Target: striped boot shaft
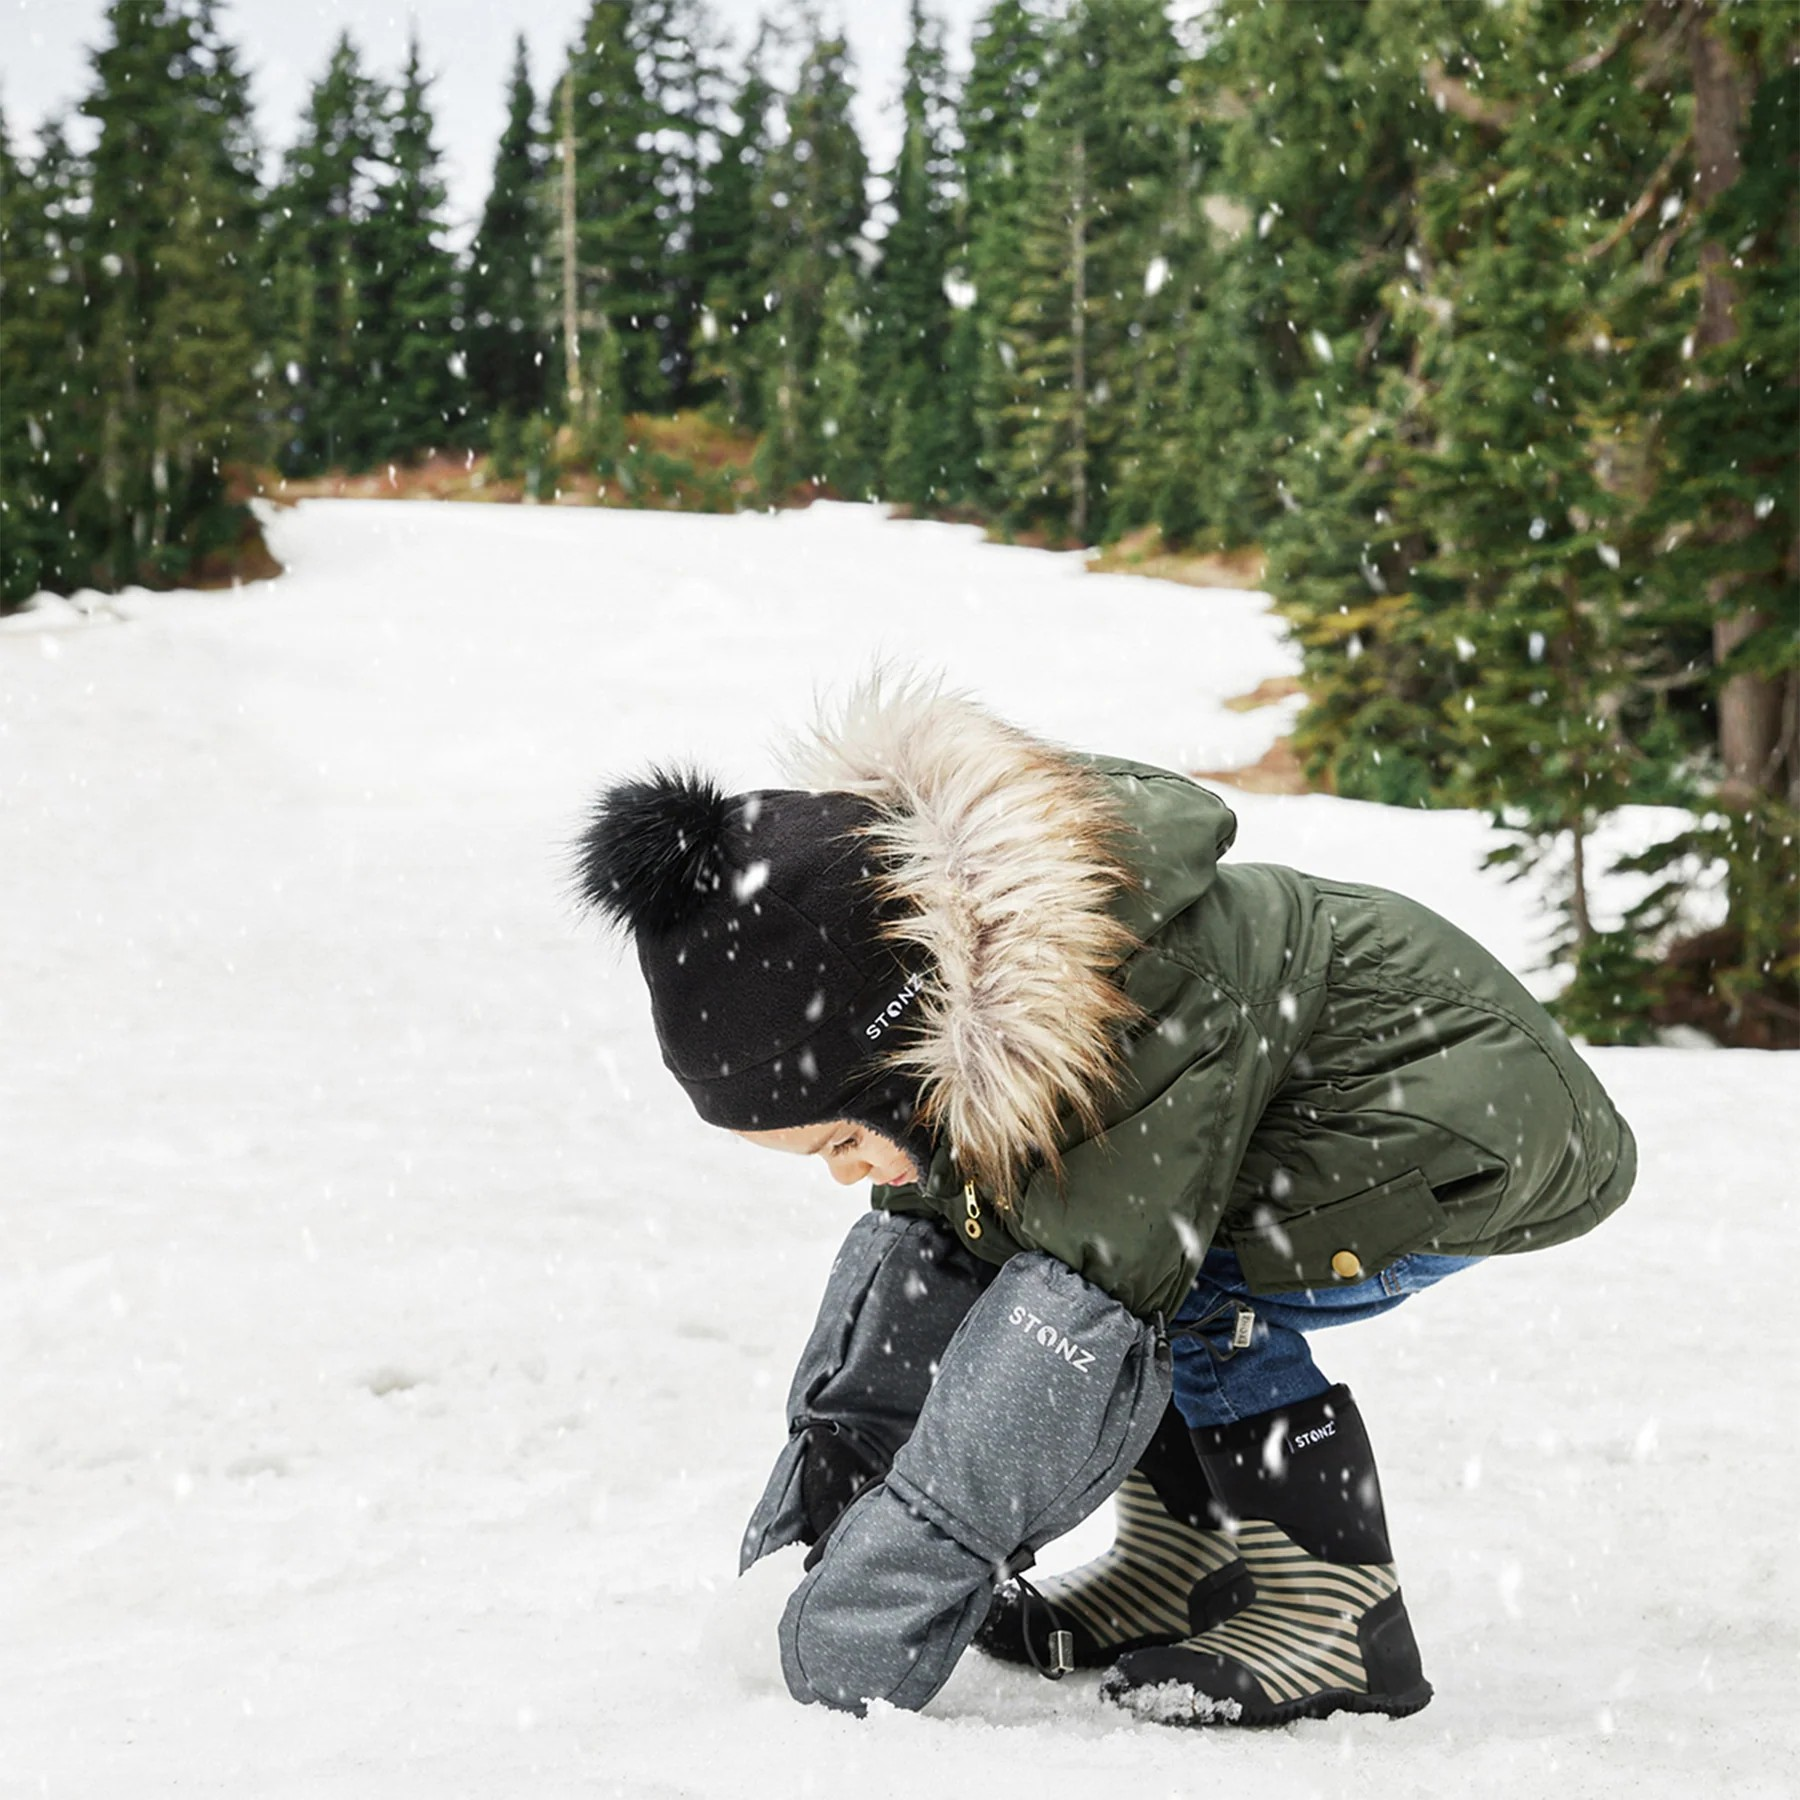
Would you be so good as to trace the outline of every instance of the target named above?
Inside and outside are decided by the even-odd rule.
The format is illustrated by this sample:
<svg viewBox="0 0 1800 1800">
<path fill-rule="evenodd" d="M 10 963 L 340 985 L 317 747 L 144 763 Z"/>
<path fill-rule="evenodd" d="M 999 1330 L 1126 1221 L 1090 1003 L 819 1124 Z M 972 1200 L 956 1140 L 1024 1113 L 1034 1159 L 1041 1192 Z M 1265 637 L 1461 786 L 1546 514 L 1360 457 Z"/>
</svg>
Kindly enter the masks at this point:
<svg viewBox="0 0 1800 1800">
<path fill-rule="evenodd" d="M 1230 1657 L 1248 1669 L 1272 1701 L 1279 1705 L 1325 1688 L 1366 1695 L 1370 1686 L 1356 1630 L 1360 1619 L 1381 1601 L 1400 1592 L 1393 1565 L 1334 1565 L 1309 1556 L 1272 1523 L 1245 1522 L 1237 1543 L 1254 1576 L 1255 1598 L 1251 1605 L 1212 1631 L 1188 1642 L 1217 1655 Z"/>
<path fill-rule="evenodd" d="M 1012 1587 L 1000 1593 L 980 1637 L 981 1647 L 1006 1661 L 1048 1661 L 1048 1632 L 1055 1627 L 1071 1632 L 1075 1667 L 1104 1667 L 1127 1649 L 1175 1642 L 1249 1597 L 1237 1546 L 1222 1532 L 1197 1530 L 1169 1514 L 1146 1477 L 1134 1470 L 1115 1495 L 1116 1534 L 1114 1547 L 1083 1567 L 1033 1584 L 1048 1609 Z"/>
<path fill-rule="evenodd" d="M 1134 1472 L 1115 1496 L 1116 1534 L 1115 1547 L 1081 1569 L 1038 1583 L 1041 1594 L 1066 1618 L 1081 1626 L 1093 1641 L 1117 1649 L 1132 1642 L 1179 1639 L 1192 1631 L 1188 1603 L 1194 1587 L 1237 1561 L 1239 1552 L 1225 1533 L 1197 1531 L 1171 1517 L 1145 1479 Z"/>
<path fill-rule="evenodd" d="M 1142 1718 L 1185 1725 L 1267 1725 L 1352 1710 L 1403 1716 L 1421 1709 L 1431 1698 L 1395 1572 L 1374 1462 L 1360 1411 L 1342 1386 L 1289 1407 L 1193 1433 L 1196 1452 L 1240 1552 L 1254 1593 L 1246 1606 L 1173 1644 L 1126 1653 L 1102 1683 L 1102 1695 Z"/>
<path fill-rule="evenodd" d="M 1174 1645 L 1128 1658 L 1103 1686 L 1104 1696 L 1143 1718 L 1181 1724 L 1274 1724 L 1348 1709 L 1396 1714 L 1417 1711 L 1431 1695 L 1421 1678 L 1392 1693 L 1387 1653 L 1379 1677 L 1373 1678 L 1368 1664 L 1372 1643 L 1391 1654 L 1397 1633 L 1411 1647 L 1411 1634 L 1392 1564 L 1334 1564 L 1311 1556 L 1274 1524 L 1247 1520 L 1236 1538 L 1256 1590 L 1252 1602 L 1216 1627 Z"/>
</svg>

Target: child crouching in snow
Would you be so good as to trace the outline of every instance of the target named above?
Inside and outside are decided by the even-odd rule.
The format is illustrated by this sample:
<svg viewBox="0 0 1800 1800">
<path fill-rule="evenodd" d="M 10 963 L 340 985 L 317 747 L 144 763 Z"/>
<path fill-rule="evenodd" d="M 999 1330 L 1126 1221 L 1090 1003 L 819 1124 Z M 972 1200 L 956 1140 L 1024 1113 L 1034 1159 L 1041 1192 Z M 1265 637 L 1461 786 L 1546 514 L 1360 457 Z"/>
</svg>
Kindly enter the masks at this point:
<svg viewBox="0 0 1800 1800">
<path fill-rule="evenodd" d="M 923 1707 L 969 1645 L 1046 1670 L 1104 1666 L 1103 1696 L 1138 1715 L 1179 1723 L 1266 1724 L 1348 1710 L 1407 1715 L 1431 1698 L 1395 1571 L 1370 1442 L 1354 1399 L 1316 1367 L 1307 1334 L 1378 1313 L 1481 1258 L 1557 1244 L 1587 1231 L 1626 1199 L 1635 1169 L 1633 1139 L 1592 1073 L 1539 1006 L 1487 952 L 1440 917 L 1398 894 L 1224 858 L 1236 823 L 1221 800 L 1183 777 L 1120 759 L 1067 754 L 935 690 L 870 686 L 816 740 L 794 788 L 727 797 L 701 777 L 657 773 L 602 793 L 580 850 L 583 897 L 634 935 L 666 1063 L 705 1120 L 772 1149 L 822 1158 L 840 1183 L 876 1185 L 837 1260 L 790 1395 L 790 1436 L 745 1536 L 744 1565 L 795 1541 L 815 1546 L 779 1627 L 783 1673 L 795 1698 L 856 1710 L 871 1698 Z M 1117 1543 L 1093 1564 L 1033 1587 L 1021 1579 L 1035 1552 L 1116 1493 Z"/>
</svg>

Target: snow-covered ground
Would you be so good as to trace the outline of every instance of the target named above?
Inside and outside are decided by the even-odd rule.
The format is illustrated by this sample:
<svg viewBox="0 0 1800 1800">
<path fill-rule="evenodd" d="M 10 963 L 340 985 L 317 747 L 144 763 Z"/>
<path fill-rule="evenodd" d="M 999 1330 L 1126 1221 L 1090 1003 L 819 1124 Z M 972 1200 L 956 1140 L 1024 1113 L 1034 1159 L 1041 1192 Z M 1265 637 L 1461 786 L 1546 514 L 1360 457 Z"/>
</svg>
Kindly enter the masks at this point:
<svg viewBox="0 0 1800 1800">
<path fill-rule="evenodd" d="M 1218 704 L 1293 665 L 1257 598 L 1085 575 L 1077 562 L 847 508 L 738 519 L 319 501 L 278 521 L 285 581 L 235 595 L 128 596 L 101 622 L 49 607 L 0 631 L 0 1228 L 0 1796 L 643 1797 L 1215 1795 L 1791 1796 L 1800 1786 L 1800 1373 L 1788 1289 L 1799 1266 L 1800 1060 L 1667 1049 L 1595 1056 L 1643 1142 L 1641 1191 L 1613 1222 L 1577 1246 L 1489 1266 L 1329 1342 L 1328 1368 L 1356 1386 L 1377 1441 L 1405 1586 L 1439 1698 L 1411 1722 L 1342 1718 L 1265 1735 L 1191 1734 L 1129 1723 L 1096 1704 L 1091 1676 L 1056 1685 L 970 1657 L 928 1713 L 854 1720 L 792 1705 L 745 1658 L 732 1580 L 738 1533 L 781 1437 L 785 1381 L 855 1196 L 697 1124 L 657 1063 L 636 969 L 568 913 L 564 850 L 598 781 L 659 756 L 709 760 L 735 785 L 771 778 L 770 741 L 882 655 L 936 669 L 1039 732 L 1189 768 L 1252 760 L 1283 720 Z M 1538 933 L 1525 891 L 1480 873 L 1482 823 L 1329 801 L 1241 798 L 1238 853 L 1410 889 L 1527 967 Z M 1073 1560 L 1105 1532 L 1095 1520 L 1062 1547 Z"/>
</svg>

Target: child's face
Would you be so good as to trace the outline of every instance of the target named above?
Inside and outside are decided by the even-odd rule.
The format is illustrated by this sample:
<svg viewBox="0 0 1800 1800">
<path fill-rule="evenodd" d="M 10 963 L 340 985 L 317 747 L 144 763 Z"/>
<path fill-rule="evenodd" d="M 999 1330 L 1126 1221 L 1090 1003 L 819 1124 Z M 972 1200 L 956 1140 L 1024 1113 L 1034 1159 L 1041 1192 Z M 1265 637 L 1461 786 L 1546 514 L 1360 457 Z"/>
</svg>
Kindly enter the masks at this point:
<svg viewBox="0 0 1800 1800">
<path fill-rule="evenodd" d="M 909 1155 L 892 1140 L 852 1120 L 766 1131 L 738 1131 L 733 1134 L 757 1146 L 802 1155 L 823 1157 L 835 1180 L 850 1186 L 868 1179 L 887 1186 L 907 1186 L 920 1178 Z"/>
</svg>

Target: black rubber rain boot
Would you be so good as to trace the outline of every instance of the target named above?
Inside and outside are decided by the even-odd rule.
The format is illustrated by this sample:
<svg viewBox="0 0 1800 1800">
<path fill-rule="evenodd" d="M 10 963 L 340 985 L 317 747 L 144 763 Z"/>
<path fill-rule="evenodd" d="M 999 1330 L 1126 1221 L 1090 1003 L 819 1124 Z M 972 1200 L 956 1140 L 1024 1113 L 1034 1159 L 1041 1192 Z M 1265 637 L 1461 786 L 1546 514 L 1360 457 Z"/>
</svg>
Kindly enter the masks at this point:
<svg viewBox="0 0 1800 1800">
<path fill-rule="evenodd" d="M 1340 1385 L 1315 1398 L 1224 1427 L 1194 1432 L 1194 1447 L 1254 1584 L 1254 1599 L 1228 1619 L 1175 1644 L 1127 1653 L 1102 1683 L 1102 1696 L 1143 1718 L 1183 1725 L 1272 1725 L 1349 1710 L 1401 1716 L 1423 1709 L 1431 1697 L 1395 1573 L 1373 1456 L 1363 1422 L 1348 1389 Z"/>
<path fill-rule="evenodd" d="M 1171 1407 L 1138 1464 L 1115 1495 L 1116 1541 L 1106 1553 L 1080 1568 L 1024 1587 L 1016 1581 L 1001 1590 L 975 1642 L 1000 1660 L 1051 1667 L 1050 1632 L 1060 1629 L 1070 1633 L 1070 1665 L 1079 1668 L 1106 1667 L 1126 1650 L 1175 1643 L 1226 1618 L 1250 1599 L 1251 1586 L 1234 1540 L 1214 1527 L 1209 1491 L 1184 1424 Z"/>
</svg>

